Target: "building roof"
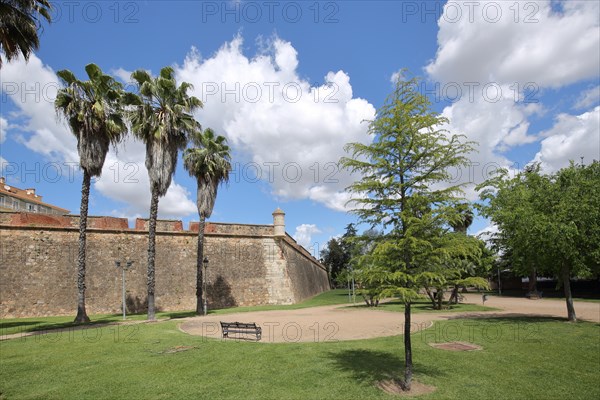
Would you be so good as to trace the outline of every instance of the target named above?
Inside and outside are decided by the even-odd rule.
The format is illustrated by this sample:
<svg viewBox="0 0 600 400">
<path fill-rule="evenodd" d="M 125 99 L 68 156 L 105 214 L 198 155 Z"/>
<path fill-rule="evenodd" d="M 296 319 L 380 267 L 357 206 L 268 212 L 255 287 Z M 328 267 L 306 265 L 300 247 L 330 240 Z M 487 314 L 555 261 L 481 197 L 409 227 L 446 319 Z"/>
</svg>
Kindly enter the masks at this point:
<svg viewBox="0 0 600 400">
<path fill-rule="evenodd" d="M 0 195 L 4 195 L 22 200 L 26 202 L 41 205 L 67 214 L 71 211 L 42 201 L 42 196 L 36 194 L 34 188 L 26 189 L 22 189 L 6 184 L 4 177 L 0 177 Z"/>
</svg>

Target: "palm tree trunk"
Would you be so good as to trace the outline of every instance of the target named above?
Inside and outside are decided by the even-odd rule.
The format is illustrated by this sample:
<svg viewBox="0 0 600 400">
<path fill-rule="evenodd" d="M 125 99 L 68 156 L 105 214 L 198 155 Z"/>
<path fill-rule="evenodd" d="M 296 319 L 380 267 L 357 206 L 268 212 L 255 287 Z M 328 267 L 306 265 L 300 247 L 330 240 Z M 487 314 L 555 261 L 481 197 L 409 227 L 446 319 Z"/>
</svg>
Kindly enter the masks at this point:
<svg viewBox="0 0 600 400">
<path fill-rule="evenodd" d="M 412 373 L 413 365 L 412 360 L 411 333 L 411 303 L 405 303 L 405 313 L 404 336 L 405 358 L 405 367 L 403 387 L 404 391 L 410 391 L 411 387 L 412 379 Z"/>
<path fill-rule="evenodd" d="M 570 282 L 570 273 L 567 267 L 562 267 L 562 277 L 565 296 L 568 314 L 568 320 L 572 322 L 576 322 L 577 320 L 572 297 Z"/>
<path fill-rule="evenodd" d="M 85 283 L 86 267 L 86 240 L 87 220 L 91 177 L 85 169 L 83 170 L 82 193 L 80 211 L 79 243 L 78 256 L 78 274 L 77 278 L 78 296 L 77 314 L 74 322 L 79 323 L 89 322 L 90 320 L 86 313 L 85 302 L 85 291 L 86 287 Z"/>
<path fill-rule="evenodd" d="M 149 227 L 148 259 L 147 280 L 147 289 L 148 293 L 147 298 L 148 305 L 147 318 L 149 320 L 155 320 L 155 244 L 156 226 L 158 207 L 159 198 L 157 189 L 153 188 L 152 193 L 150 210 Z"/>
<path fill-rule="evenodd" d="M 198 233 L 197 254 L 197 271 L 196 294 L 197 298 L 196 315 L 204 315 L 203 298 L 203 257 L 204 259 L 203 250 L 204 231 L 205 225 L 205 217 L 200 216 L 199 229 Z"/>
</svg>

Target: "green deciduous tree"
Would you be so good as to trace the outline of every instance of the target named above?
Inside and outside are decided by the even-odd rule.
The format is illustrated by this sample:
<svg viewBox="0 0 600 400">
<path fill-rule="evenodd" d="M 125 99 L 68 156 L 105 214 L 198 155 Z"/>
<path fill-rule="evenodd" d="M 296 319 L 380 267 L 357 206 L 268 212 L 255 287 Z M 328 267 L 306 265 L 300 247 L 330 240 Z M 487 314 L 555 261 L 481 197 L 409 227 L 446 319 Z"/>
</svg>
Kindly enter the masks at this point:
<svg viewBox="0 0 600 400">
<path fill-rule="evenodd" d="M 165 195 L 170 185 L 177 164 L 178 152 L 186 147 L 189 135 L 200 129 L 200 125 L 194 118 L 192 114 L 196 109 L 202 106 L 201 100 L 187 94 L 192 87 L 190 83 L 183 82 L 178 87 L 174 77 L 174 70 L 170 67 L 161 68 L 159 76 L 153 78 L 144 70 L 135 71 L 132 76 L 138 87 L 138 95 L 129 94 L 127 101 L 132 107 L 130 117 L 132 131 L 146 144 L 146 157 L 145 164 L 149 175 L 151 194 L 151 199 L 149 223 L 148 266 L 147 276 L 148 298 L 148 320 L 155 320 L 155 237 L 159 198 Z"/>
<path fill-rule="evenodd" d="M 87 218 L 91 177 L 100 176 L 111 143 L 117 143 L 127 131 L 121 106 L 122 93 L 122 85 L 117 82 L 110 75 L 105 75 L 96 64 L 88 64 L 85 69 L 89 77 L 89 81 L 78 80 L 70 70 L 60 70 L 57 74 L 65 86 L 58 91 L 54 104 L 57 114 L 65 119 L 71 131 L 77 139 L 77 147 L 80 159 L 80 166 L 83 172 L 82 191 L 80 214 L 78 263 L 78 307 L 75 322 L 89 322 L 85 306 L 86 244 Z"/>
<path fill-rule="evenodd" d="M 195 177 L 197 181 L 197 204 L 199 216 L 199 225 L 197 251 L 197 276 L 196 289 L 197 301 L 196 314 L 205 314 L 202 301 L 203 297 L 202 288 L 203 279 L 202 275 L 205 220 L 211 216 L 217 195 L 218 186 L 223 182 L 228 182 L 231 166 L 231 160 L 230 149 L 224 136 L 216 136 L 211 128 L 207 128 L 203 133 L 199 130 L 192 135 L 193 147 L 186 149 L 184 153 L 184 166 L 191 176 Z"/>
<path fill-rule="evenodd" d="M 8 62 L 22 55 L 27 61 L 31 53 L 39 48 L 39 40 L 38 33 L 42 26 L 42 21 L 44 18 L 47 22 L 51 22 L 51 6 L 48 0 L 4 0 L 0 2 L 0 49 Z M 2 59 L 0 56 L 0 69 L 2 66 Z"/>
<path fill-rule="evenodd" d="M 489 217 L 499 227 L 499 232 L 494 239 L 496 246 L 518 274 L 530 274 L 532 270 L 557 277 L 564 289 L 569 321 L 576 321 L 569 279 L 575 276 L 588 276 L 599 271 L 600 259 L 600 164 L 595 161 L 587 166 L 577 166 L 573 164 L 551 175 L 545 175 L 540 172 L 539 166 L 530 166 L 522 172 L 511 178 L 506 170 L 502 170 L 493 178 L 480 185 L 479 189 L 483 189 L 480 196 L 484 202 L 480 207 L 483 214 Z"/>
<path fill-rule="evenodd" d="M 441 264 L 451 256 L 450 242 L 446 234 L 454 213 L 453 208 L 460 199 L 461 192 L 460 187 L 451 185 L 450 169 L 467 165 L 468 161 L 464 155 L 473 151 L 472 143 L 465 142 L 462 136 L 446 132 L 441 127 L 448 122 L 445 118 L 430 110 L 430 102 L 417 91 L 418 79 L 412 79 L 407 81 L 398 80 L 394 91 L 378 111 L 376 119 L 370 122 L 368 132 L 373 138 L 372 144 L 350 143 L 345 147 L 350 156 L 341 159 L 341 165 L 361 177 L 347 189 L 353 196 L 354 212 L 362 222 L 375 226 L 383 226 L 384 236 L 371 251 L 372 271 L 364 279 L 381 289 L 381 296 L 398 296 L 405 304 L 404 342 L 405 348 L 405 367 L 403 384 L 404 390 L 410 390 L 412 379 L 412 351 L 410 334 L 411 314 L 411 303 L 419 297 L 418 291 L 425 281 L 432 281 L 443 278 L 436 272 L 431 270 L 431 266 Z"/>
</svg>

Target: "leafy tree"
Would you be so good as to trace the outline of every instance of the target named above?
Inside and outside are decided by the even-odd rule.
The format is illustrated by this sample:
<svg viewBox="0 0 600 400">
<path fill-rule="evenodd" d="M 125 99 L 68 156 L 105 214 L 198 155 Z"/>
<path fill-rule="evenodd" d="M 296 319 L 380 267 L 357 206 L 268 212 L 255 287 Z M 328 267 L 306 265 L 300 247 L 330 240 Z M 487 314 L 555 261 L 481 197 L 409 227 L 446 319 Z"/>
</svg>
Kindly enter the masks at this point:
<svg viewBox="0 0 600 400">
<path fill-rule="evenodd" d="M 186 149 L 183 156 L 185 169 L 197 180 L 197 204 L 199 216 L 199 224 L 197 252 L 197 277 L 196 288 L 197 302 L 196 313 L 205 315 L 206 311 L 203 307 L 202 301 L 203 297 L 202 288 L 203 279 L 202 275 L 205 220 L 211 216 L 217 194 L 218 185 L 228 181 L 231 168 L 231 160 L 230 149 L 224 136 L 216 136 L 211 128 L 207 128 L 204 132 L 198 131 L 192 134 L 193 147 Z"/>
<path fill-rule="evenodd" d="M 473 151 L 472 143 L 464 142 L 463 136 L 452 134 L 440 128 L 447 123 L 447 119 L 432 111 L 427 98 L 418 92 L 418 79 L 398 80 L 394 91 L 378 111 L 376 119 L 370 122 L 368 132 L 373 138 L 372 144 L 352 143 L 346 145 L 346 150 L 351 156 L 340 159 L 341 165 L 361 177 L 347 189 L 353 196 L 354 212 L 362 222 L 375 226 L 381 225 L 385 232 L 383 237 L 375 246 L 371 254 L 374 267 L 368 276 L 371 284 L 381 288 L 381 296 L 397 296 L 405 303 L 404 343 L 405 347 L 405 366 L 403 388 L 408 391 L 411 387 L 412 377 L 412 354 L 410 333 L 411 315 L 411 303 L 419 297 L 418 291 L 425 281 L 441 280 L 440 274 L 428 270 L 430 265 L 439 265 L 449 258 L 450 242 L 446 236 L 448 223 L 452 219 L 453 207 L 460 199 L 460 187 L 448 185 L 452 178 L 449 169 L 467 165 L 469 160 L 463 155 Z"/>
<path fill-rule="evenodd" d="M 326 247 L 322 249 L 320 254 L 323 261 L 323 264 L 327 266 L 329 271 L 331 281 L 337 282 L 339 274 L 343 271 L 349 260 L 349 258 L 344 248 L 340 242 L 342 242 L 337 238 L 331 238 L 327 243 Z"/>
<path fill-rule="evenodd" d="M 505 170 L 499 171 L 498 175 L 480 186 L 482 199 L 486 202 L 481 206 L 482 212 L 498 226 L 499 232 L 495 239 L 496 244 L 510 261 L 515 271 L 522 273 L 529 271 L 533 268 L 544 273 L 556 276 L 564 289 L 569 321 L 576 321 L 576 314 L 574 309 L 570 284 L 571 276 L 589 276 L 599 271 L 600 262 L 600 164 L 595 161 L 588 166 L 577 166 L 573 164 L 551 175 L 542 175 L 538 166 L 533 166 L 511 179 Z"/>
<path fill-rule="evenodd" d="M 545 199 L 540 197 L 540 193 L 549 193 L 551 183 L 548 177 L 540 175 L 540 165 L 534 164 L 525 168 L 523 172 L 510 179 L 506 170 L 500 170 L 496 176 L 478 187 L 481 191 L 481 198 L 490 202 L 478 206 L 484 216 L 490 217 L 494 221 L 501 221 L 502 229 L 492 237 L 492 242 L 496 250 L 501 253 L 502 262 L 508 265 L 517 275 L 526 275 L 530 276 L 529 289 L 530 293 L 537 294 L 536 280 L 538 272 L 543 272 L 545 260 L 542 249 L 545 244 L 543 234 L 546 224 L 547 215 L 544 206 Z"/>
<path fill-rule="evenodd" d="M 54 103 L 57 114 L 65 119 L 71 131 L 77 139 L 77 147 L 80 159 L 80 166 L 83 172 L 82 191 L 80 214 L 77 287 L 78 285 L 78 304 L 75 322 L 89 322 L 85 306 L 86 244 L 87 219 L 91 177 L 100 176 L 111 143 L 118 143 L 127 131 L 120 102 L 122 97 L 122 85 L 109 75 L 105 75 L 96 64 L 88 64 L 85 69 L 90 80 L 86 81 L 78 80 L 70 70 L 63 70 L 56 72 L 64 86 L 58 92 Z"/>
<path fill-rule="evenodd" d="M 178 152 L 186 147 L 189 136 L 200 129 L 200 125 L 191 114 L 203 104 L 196 97 L 188 95 L 188 91 L 192 88 L 191 84 L 184 82 L 177 86 L 174 76 L 174 71 L 172 67 L 166 67 L 161 69 L 159 76 L 153 78 L 145 70 L 138 70 L 132 73 L 132 78 L 138 85 L 138 95 L 129 94 L 127 101 L 133 108 L 130 114 L 131 124 L 131 130 L 146 144 L 146 157 L 145 164 L 149 175 L 151 194 L 149 229 L 147 284 L 148 290 L 148 320 L 155 320 L 155 237 L 159 198 L 165 195 L 170 185 L 177 164 Z"/>
<path fill-rule="evenodd" d="M 357 231 L 353 223 L 347 225 L 345 233 L 339 238 L 331 238 L 326 245 L 328 246 L 321 251 L 321 257 L 325 265 L 328 266 L 330 273 L 330 279 L 343 285 L 345 284 L 345 280 L 350 273 L 350 271 L 346 272 L 343 279 L 338 279 L 338 275 L 345 269 L 348 268 L 353 254 L 359 250 L 357 246 Z"/>
<path fill-rule="evenodd" d="M 0 49 L 8 62 L 22 55 L 27 61 L 31 53 L 39 48 L 39 40 L 38 33 L 42 26 L 42 21 L 44 18 L 47 22 L 51 22 L 50 12 L 52 8 L 48 0 L 5 0 L 0 2 Z M 0 69 L 2 66 L 2 57 L 0 57 Z"/>
</svg>

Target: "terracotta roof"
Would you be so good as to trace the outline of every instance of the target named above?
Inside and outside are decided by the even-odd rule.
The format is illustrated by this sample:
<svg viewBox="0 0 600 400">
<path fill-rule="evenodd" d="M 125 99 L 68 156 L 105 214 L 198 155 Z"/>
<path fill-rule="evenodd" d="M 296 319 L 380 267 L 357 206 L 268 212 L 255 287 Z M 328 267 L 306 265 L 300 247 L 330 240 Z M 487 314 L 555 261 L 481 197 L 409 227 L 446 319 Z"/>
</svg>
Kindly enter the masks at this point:
<svg viewBox="0 0 600 400">
<path fill-rule="evenodd" d="M 68 214 L 71 211 L 42 201 L 42 196 L 36 195 L 34 189 L 21 189 L 4 183 L 0 185 L 0 194 L 6 195 L 10 197 L 16 198 L 27 202 L 45 206 L 59 211 L 63 211 Z M 28 191 L 34 192 L 29 194 L 28 195 Z"/>
</svg>

